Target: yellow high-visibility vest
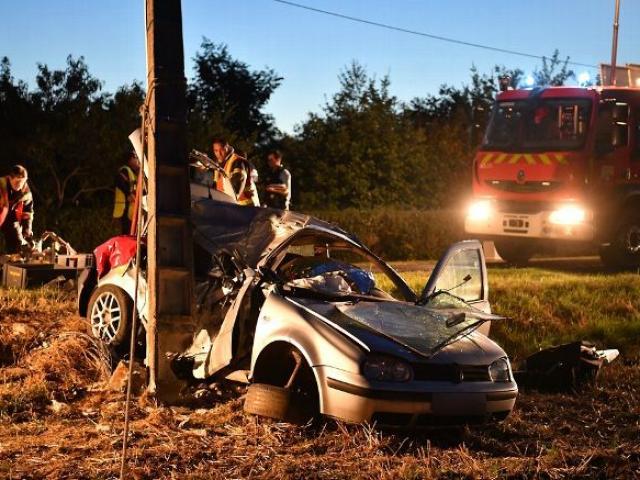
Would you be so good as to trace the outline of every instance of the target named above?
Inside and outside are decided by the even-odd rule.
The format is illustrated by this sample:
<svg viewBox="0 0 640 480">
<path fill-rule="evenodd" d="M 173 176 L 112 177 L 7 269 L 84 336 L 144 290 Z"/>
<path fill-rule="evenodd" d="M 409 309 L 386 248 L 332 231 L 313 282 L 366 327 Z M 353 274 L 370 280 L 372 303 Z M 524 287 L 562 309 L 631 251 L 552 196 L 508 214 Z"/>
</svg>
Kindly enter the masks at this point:
<svg viewBox="0 0 640 480">
<path fill-rule="evenodd" d="M 124 192 L 116 186 L 115 190 L 115 194 L 113 216 L 115 218 L 121 218 L 126 210 L 127 217 L 129 220 L 133 219 L 134 210 L 135 206 L 135 202 L 129 202 Z M 129 183 L 129 191 L 135 195 L 137 187 L 137 176 L 129 166 L 122 166 L 119 171 L 120 172 L 125 171 L 127 175 L 127 179 Z"/>
</svg>

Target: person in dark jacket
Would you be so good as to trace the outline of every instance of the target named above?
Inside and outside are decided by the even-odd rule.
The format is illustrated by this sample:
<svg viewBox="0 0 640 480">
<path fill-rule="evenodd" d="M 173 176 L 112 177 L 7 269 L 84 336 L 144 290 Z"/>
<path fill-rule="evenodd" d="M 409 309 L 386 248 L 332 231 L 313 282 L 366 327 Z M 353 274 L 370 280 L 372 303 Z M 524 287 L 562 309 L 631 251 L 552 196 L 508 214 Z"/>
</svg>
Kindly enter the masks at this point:
<svg viewBox="0 0 640 480">
<path fill-rule="evenodd" d="M 0 230 L 3 234 L 5 241 L 7 253 L 11 254 L 16 253 L 31 240 L 33 233 L 32 228 L 34 211 L 33 204 L 33 197 L 27 182 L 28 176 L 27 170 L 22 165 L 15 165 L 10 170 L 8 175 L 0 178 Z"/>
<path fill-rule="evenodd" d="M 265 186 L 265 195 L 264 206 L 277 209 L 288 210 L 290 206 L 291 192 L 291 174 L 282 164 L 282 154 L 276 150 L 269 153 L 267 158 L 268 162 L 268 169 L 263 182 Z"/>
</svg>

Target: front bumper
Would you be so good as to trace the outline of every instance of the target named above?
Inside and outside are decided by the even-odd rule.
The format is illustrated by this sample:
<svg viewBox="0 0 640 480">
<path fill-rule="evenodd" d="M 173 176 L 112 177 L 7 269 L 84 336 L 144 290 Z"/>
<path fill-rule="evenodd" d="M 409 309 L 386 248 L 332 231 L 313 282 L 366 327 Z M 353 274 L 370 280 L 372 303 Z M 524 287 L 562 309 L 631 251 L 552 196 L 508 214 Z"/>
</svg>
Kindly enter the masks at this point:
<svg viewBox="0 0 640 480">
<path fill-rule="evenodd" d="M 506 236 L 515 238 L 519 237 L 523 238 L 584 241 L 590 241 L 594 240 L 595 229 L 592 221 L 571 225 L 553 224 L 549 219 L 553 211 L 547 210 L 530 213 L 518 213 L 507 211 L 494 210 L 484 219 L 476 219 L 468 215 L 465 219 L 465 233 L 486 237 Z"/>
<path fill-rule="evenodd" d="M 518 392 L 515 382 L 498 383 L 488 382 L 465 382 L 457 383 L 428 381 L 430 382 L 387 383 L 367 381 L 363 376 L 326 367 L 317 367 L 317 372 L 322 384 L 322 413 L 349 422 L 374 422 L 382 426 L 407 427 L 459 425 L 469 423 L 483 423 L 504 420 L 513 409 Z"/>
</svg>

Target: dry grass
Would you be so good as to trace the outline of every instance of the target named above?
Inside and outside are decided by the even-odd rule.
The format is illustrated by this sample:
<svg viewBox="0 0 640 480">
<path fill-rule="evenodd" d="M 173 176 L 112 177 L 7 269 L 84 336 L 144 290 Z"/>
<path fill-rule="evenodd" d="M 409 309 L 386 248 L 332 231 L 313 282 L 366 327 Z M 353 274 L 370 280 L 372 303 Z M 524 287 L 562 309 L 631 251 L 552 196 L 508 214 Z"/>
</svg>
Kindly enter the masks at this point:
<svg viewBox="0 0 640 480">
<path fill-rule="evenodd" d="M 211 401 L 208 408 L 196 409 L 159 407 L 141 400 L 132 407 L 130 478 L 147 479 L 317 478 L 322 479 L 380 478 L 393 479 L 448 478 L 630 478 L 640 475 L 640 368 L 621 362 L 603 371 L 600 386 L 579 396 L 522 393 L 512 416 L 501 425 L 444 432 L 381 432 L 369 427 L 328 421 L 302 427 L 282 424 L 243 415 L 241 392 L 222 402 Z M 0 369 L 0 478 L 107 479 L 117 476 L 123 419 L 123 395 L 98 388 L 105 377 L 105 357 L 88 337 L 82 320 L 74 316 L 72 298 L 45 291 L 26 293 L 27 301 L 19 295 L 0 290 L 3 332 L 15 319 L 33 329 L 23 336 L 13 333 L 1 339 L 11 339 L 12 360 Z"/>
<path fill-rule="evenodd" d="M 51 404 L 51 400 L 64 401 L 78 397 L 92 383 L 106 380 L 110 373 L 110 359 L 107 351 L 89 334 L 87 324 L 81 319 L 73 315 L 74 305 L 73 297 L 61 290 L 47 289 L 20 292 L 0 289 L 0 313 L 3 319 L 0 325 L 0 339 L 3 354 L 2 363 L 8 367 L 0 369 L 0 416 L 10 416 L 29 417 L 38 412 L 42 412 Z"/>
</svg>

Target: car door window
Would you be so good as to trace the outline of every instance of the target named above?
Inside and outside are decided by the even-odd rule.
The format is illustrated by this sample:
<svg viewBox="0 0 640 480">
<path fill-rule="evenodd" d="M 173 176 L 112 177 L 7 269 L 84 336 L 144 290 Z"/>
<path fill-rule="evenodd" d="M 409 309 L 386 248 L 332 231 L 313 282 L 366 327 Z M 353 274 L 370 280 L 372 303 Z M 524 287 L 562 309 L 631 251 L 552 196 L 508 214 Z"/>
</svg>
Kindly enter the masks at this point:
<svg viewBox="0 0 640 480">
<path fill-rule="evenodd" d="M 272 266 L 277 275 L 288 285 L 293 287 L 322 290 L 323 294 L 335 289 L 335 293 L 352 293 L 372 296 L 384 299 L 406 299 L 398 279 L 391 278 L 382 265 L 363 250 L 343 239 L 325 233 L 305 232 L 299 235 L 280 253 Z"/>
<path fill-rule="evenodd" d="M 435 290 L 445 290 L 463 299 L 468 302 L 472 302 L 482 300 L 483 291 L 482 278 L 482 260 L 477 249 L 466 249 L 459 251 L 449 258 L 447 263 L 440 273 L 437 280 Z"/>
</svg>

